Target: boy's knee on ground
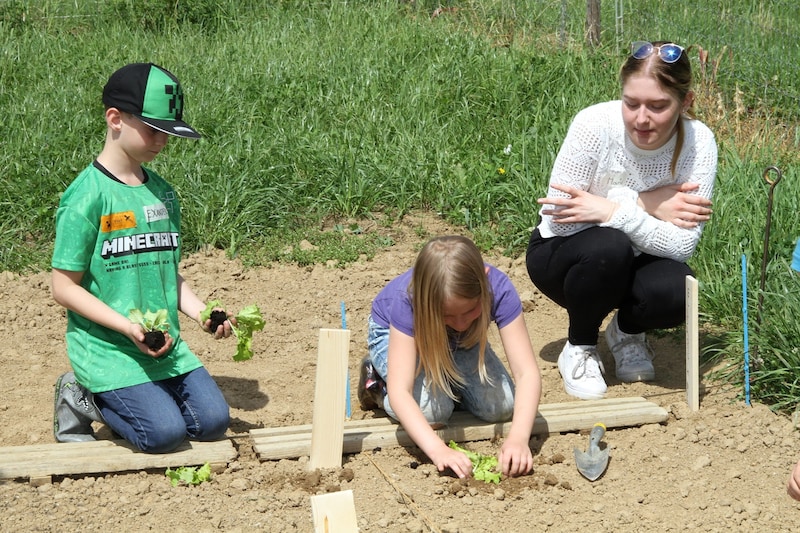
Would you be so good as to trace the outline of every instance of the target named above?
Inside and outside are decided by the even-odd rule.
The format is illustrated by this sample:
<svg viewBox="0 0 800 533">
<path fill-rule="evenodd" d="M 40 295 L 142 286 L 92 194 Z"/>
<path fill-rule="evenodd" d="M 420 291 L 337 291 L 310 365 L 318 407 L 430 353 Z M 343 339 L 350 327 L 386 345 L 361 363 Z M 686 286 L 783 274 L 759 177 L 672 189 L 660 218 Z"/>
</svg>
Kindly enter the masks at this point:
<svg viewBox="0 0 800 533">
<path fill-rule="evenodd" d="M 211 420 L 207 420 L 205 424 L 201 425 L 197 435 L 191 437 L 200 441 L 212 441 L 219 440 L 224 437 L 230 423 L 230 417 L 226 412 L 225 416 L 220 416 Z"/>
<path fill-rule="evenodd" d="M 133 444 L 143 452 L 148 453 L 168 453 L 176 450 L 186 438 L 185 428 L 175 429 L 176 430 L 164 431 L 157 434 L 144 435 Z"/>
</svg>

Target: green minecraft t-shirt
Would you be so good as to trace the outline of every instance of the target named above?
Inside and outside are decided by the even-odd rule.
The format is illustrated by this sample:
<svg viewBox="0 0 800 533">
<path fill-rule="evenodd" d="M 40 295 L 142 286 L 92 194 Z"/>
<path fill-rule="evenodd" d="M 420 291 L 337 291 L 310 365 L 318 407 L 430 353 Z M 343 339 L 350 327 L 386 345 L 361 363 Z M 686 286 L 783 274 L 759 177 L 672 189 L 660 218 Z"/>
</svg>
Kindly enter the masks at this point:
<svg viewBox="0 0 800 533">
<path fill-rule="evenodd" d="M 165 180 L 152 171 L 145 169 L 148 179 L 141 186 L 130 186 L 116 180 L 96 161 L 79 174 L 62 196 L 56 216 L 56 237 L 51 267 L 63 270 L 85 272 L 80 285 L 125 317 L 135 308 L 144 312 L 168 309 L 169 333 L 174 340 L 173 348 L 158 360 L 142 353 L 128 337 L 92 322 L 71 311 L 67 311 L 68 321 L 66 338 L 67 352 L 78 381 L 92 392 L 101 392 L 177 376 L 203 366 L 180 336 L 177 283 L 180 254 L 180 213 L 176 192 Z"/>
</svg>

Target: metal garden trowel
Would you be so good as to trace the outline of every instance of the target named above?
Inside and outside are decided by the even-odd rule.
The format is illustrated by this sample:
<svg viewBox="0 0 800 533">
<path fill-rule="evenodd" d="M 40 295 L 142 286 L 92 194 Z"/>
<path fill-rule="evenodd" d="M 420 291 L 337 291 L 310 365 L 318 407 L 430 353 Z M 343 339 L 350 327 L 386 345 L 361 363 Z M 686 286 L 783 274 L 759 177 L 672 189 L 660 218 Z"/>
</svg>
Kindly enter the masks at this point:
<svg viewBox="0 0 800 533">
<path fill-rule="evenodd" d="M 605 425 L 598 422 L 593 427 L 590 433 L 589 446 L 586 452 L 582 452 L 578 448 L 574 448 L 574 455 L 578 471 L 586 478 L 591 481 L 594 481 L 600 477 L 607 468 L 609 457 L 609 449 L 600 449 L 599 444 L 605 433 L 606 429 Z"/>
</svg>

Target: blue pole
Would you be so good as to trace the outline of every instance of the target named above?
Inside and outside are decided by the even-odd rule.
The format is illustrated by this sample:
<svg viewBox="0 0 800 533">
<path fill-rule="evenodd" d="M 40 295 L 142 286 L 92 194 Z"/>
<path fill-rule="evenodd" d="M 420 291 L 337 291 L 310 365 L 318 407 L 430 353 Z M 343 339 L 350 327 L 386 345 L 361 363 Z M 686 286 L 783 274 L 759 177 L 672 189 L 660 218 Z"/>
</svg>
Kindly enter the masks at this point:
<svg viewBox="0 0 800 533">
<path fill-rule="evenodd" d="M 349 374 L 349 364 L 347 371 L 346 388 L 346 418 L 350 419 L 351 415 L 350 387 Z M 347 329 L 346 324 L 346 310 L 345 303 L 343 300 L 341 303 L 341 319 L 342 329 L 345 330 Z"/>
<path fill-rule="evenodd" d="M 743 322 L 743 327 L 744 335 L 743 339 L 744 345 L 744 378 L 745 400 L 747 406 L 751 405 L 750 396 L 750 384 L 749 351 L 748 316 L 747 293 L 746 255 L 742 254 L 741 259 L 742 281 L 742 300 Z"/>
</svg>

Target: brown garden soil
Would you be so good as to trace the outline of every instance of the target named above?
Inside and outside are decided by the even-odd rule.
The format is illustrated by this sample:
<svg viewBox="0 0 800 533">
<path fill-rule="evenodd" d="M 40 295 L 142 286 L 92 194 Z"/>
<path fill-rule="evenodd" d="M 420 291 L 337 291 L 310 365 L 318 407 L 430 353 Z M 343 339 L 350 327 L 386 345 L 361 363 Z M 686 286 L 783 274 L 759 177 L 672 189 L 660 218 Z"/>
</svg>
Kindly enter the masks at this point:
<svg viewBox="0 0 800 533">
<path fill-rule="evenodd" d="M 649 338 L 656 355 L 657 382 L 621 385 L 613 376 L 613 361 L 601 336 L 599 348 L 607 370 L 608 397 L 643 397 L 670 412 L 666 423 L 609 429 L 605 439 L 612 457 L 605 475 L 593 483 L 579 476 L 572 448 L 586 449 L 588 437 L 577 432 L 533 437 L 534 464 L 532 474 L 491 484 L 443 475 L 415 448 L 387 447 L 344 456 L 341 468 L 308 471 L 308 457 L 261 461 L 253 450 L 250 429 L 311 424 L 319 329 L 341 327 L 341 301 L 346 303 L 347 325 L 351 332 L 349 366 L 354 420 L 382 415 L 360 410 L 355 395 L 359 361 L 366 353 L 366 322 L 372 298 L 389 279 L 411 266 L 419 246 L 432 235 L 460 232 L 428 214 L 414 214 L 390 227 L 375 222 L 359 221 L 364 231 L 389 234 L 395 243 L 374 256 L 340 268 L 335 265 L 300 266 L 280 263 L 249 270 L 219 251 L 191 255 L 182 264 L 182 272 L 203 299 L 221 299 L 231 310 L 258 303 L 267 322 L 265 330 L 254 335 L 255 358 L 245 362 L 233 362 L 234 339 L 215 340 L 188 321 L 183 335 L 217 379 L 231 407 L 232 421 L 228 434 L 239 455 L 226 469 L 201 485 L 173 487 L 162 470 L 57 477 L 37 488 L 24 479 L 0 481 L 0 531 L 314 531 L 310 497 L 328 492 L 352 489 L 359 528 L 361 532 L 604 531 L 796 531 L 800 523 L 800 505 L 786 496 L 785 485 L 792 466 L 800 454 L 800 441 L 791 420 L 760 405 L 747 406 L 728 388 L 709 380 L 709 368 L 703 368 L 701 410 L 691 413 L 686 402 L 684 329 Z M 0 273 L 0 293 L 6 318 L 0 327 L 5 341 L 0 345 L 0 447 L 52 443 L 53 383 L 69 367 L 64 348 L 65 312 L 51 299 L 48 272 L 22 276 Z M 523 259 L 487 253 L 485 258 L 509 274 L 524 300 L 525 317 L 543 376 L 542 404 L 577 401 L 565 394 L 555 361 L 566 335 L 566 314 L 536 291 L 527 276 Z M 500 443 L 487 440 L 465 443 L 470 449 L 495 454 Z M 108 429 L 98 424 L 98 438 L 113 438 Z M 491 342 L 503 354 L 495 330 Z"/>
</svg>

